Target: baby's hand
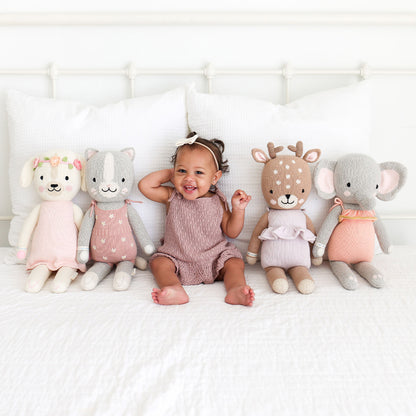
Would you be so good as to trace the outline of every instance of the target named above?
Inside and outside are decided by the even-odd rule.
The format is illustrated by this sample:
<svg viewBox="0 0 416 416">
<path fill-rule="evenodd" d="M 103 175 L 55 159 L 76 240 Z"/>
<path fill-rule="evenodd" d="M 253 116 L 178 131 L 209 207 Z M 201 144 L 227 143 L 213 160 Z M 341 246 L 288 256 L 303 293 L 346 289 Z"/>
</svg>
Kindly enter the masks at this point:
<svg viewBox="0 0 416 416">
<path fill-rule="evenodd" d="M 232 197 L 231 202 L 233 210 L 236 209 L 244 210 L 247 206 L 251 199 L 251 196 L 246 194 L 245 192 L 241 190 L 236 190 L 238 191 L 235 191 Z"/>
</svg>

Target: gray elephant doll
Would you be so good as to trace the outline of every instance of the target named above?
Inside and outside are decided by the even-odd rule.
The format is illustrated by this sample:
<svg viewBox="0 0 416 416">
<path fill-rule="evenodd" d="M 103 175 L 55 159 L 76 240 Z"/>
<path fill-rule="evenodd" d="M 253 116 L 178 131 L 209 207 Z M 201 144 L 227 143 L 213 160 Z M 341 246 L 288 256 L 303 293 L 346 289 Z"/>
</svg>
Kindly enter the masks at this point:
<svg viewBox="0 0 416 416">
<path fill-rule="evenodd" d="M 81 281 L 81 287 L 85 290 L 93 290 L 101 280 L 110 273 L 114 265 L 116 265 L 113 286 L 114 290 L 128 290 L 137 254 L 136 238 L 145 254 L 150 255 L 155 251 L 155 247 L 146 230 L 137 212 L 129 203 L 127 198 L 131 190 L 134 180 L 134 172 L 133 161 L 135 154 L 133 147 L 118 151 L 99 152 L 93 149 L 87 149 L 85 153 L 86 162 L 85 179 L 85 186 L 92 200 L 91 206 L 84 216 L 79 232 L 77 258 L 80 263 L 85 264 L 91 258 L 95 263 L 84 275 Z"/>
<path fill-rule="evenodd" d="M 405 167 L 399 163 L 395 162 L 376 163 L 372 158 L 363 154 L 349 154 L 336 161 L 322 160 L 316 167 L 314 174 L 314 183 L 320 197 L 327 199 L 331 199 L 335 197 L 334 204 L 323 223 L 313 247 L 313 256 L 320 259 L 313 264 L 320 264 L 326 248 L 331 269 L 345 289 L 353 290 L 357 288 L 358 282 L 354 270 L 373 286 L 379 288 L 384 286 L 384 279 L 382 275 L 371 263 L 374 254 L 375 238 L 376 234 L 381 248 L 384 253 L 389 253 L 391 248 L 389 240 L 383 225 L 375 212 L 376 198 L 385 201 L 392 200 L 405 183 L 407 172 Z"/>
</svg>

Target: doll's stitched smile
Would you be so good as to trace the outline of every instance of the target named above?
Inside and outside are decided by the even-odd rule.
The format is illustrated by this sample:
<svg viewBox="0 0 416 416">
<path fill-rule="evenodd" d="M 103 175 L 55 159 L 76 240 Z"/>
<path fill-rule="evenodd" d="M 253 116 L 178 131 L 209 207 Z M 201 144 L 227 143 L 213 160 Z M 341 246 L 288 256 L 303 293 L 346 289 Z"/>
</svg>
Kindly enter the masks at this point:
<svg viewBox="0 0 416 416">
<path fill-rule="evenodd" d="M 51 184 L 48 188 L 48 192 L 59 192 L 57 193 L 61 192 L 62 188 L 57 184 Z"/>
</svg>

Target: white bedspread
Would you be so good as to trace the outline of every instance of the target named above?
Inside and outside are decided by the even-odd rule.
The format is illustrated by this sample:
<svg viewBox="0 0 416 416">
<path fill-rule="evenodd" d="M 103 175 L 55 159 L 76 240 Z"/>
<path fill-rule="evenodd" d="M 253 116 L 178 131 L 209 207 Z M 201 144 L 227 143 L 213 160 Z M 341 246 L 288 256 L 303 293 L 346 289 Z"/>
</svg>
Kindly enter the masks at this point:
<svg viewBox="0 0 416 416">
<path fill-rule="evenodd" d="M 24 293 L 25 272 L 22 266 L 0 265 L 0 415 L 9 415 L 317 415 L 416 415 L 416 247 L 396 247 L 392 256 L 378 255 L 374 262 L 386 274 L 387 286 L 379 291 L 360 279 L 360 287 L 355 291 L 345 291 L 332 274 L 327 265 L 312 269 L 317 285 L 315 293 L 307 296 L 298 293 L 291 282 L 287 295 L 278 295 L 272 292 L 259 266 L 246 268 L 247 280 L 257 293 L 253 308 L 226 305 L 223 300 L 225 293 L 223 283 L 187 287 L 191 301 L 188 305 L 167 307 L 153 304 L 150 295 L 154 282 L 149 272 L 138 272 L 128 292 L 114 292 L 109 277 L 92 292 L 83 292 L 76 280 L 65 295 L 51 294 L 49 281 L 40 294 Z"/>
</svg>

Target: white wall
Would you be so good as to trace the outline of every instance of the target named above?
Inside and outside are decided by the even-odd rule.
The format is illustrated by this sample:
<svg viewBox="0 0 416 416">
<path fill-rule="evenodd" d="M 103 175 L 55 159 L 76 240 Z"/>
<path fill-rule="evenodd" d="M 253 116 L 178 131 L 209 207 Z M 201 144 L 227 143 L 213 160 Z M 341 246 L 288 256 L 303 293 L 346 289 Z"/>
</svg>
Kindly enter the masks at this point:
<svg viewBox="0 0 416 416">
<path fill-rule="evenodd" d="M 221 26 L 147 26 L 143 27 L 95 26 L 40 27 L 36 26 L 0 26 L 0 68 L 46 68 L 52 61 L 65 68 L 122 68 L 133 62 L 144 68 L 200 68 L 210 61 L 220 68 L 279 68 L 289 61 L 293 66 L 312 68 L 357 68 L 364 62 L 376 68 L 416 68 L 416 55 L 413 48 L 416 43 L 416 28 L 408 26 L 399 27 L 389 26 L 312 26 L 259 27 Z M 416 112 L 413 99 L 416 95 L 416 76 L 375 77 L 374 118 L 372 141 L 372 154 L 378 161 L 397 160 L 409 166 L 409 181 L 404 191 L 392 203 L 379 203 L 379 211 L 384 215 L 416 215 L 416 196 L 414 190 L 416 171 L 414 164 L 416 128 Z M 0 13 L 23 12 L 159 11 L 202 10 L 221 11 L 282 11 L 416 12 L 416 3 L 412 1 L 352 1 L 334 4 L 331 0 L 289 2 L 261 1 L 213 1 L 209 2 L 165 1 L 142 2 L 123 0 L 107 2 L 74 0 L 70 2 L 43 1 L 37 2 L 13 0 L 0 4 Z M 12 87 L 37 95 L 49 95 L 50 85 L 46 77 L 0 76 L 0 193 L 5 196 L 0 200 L 0 215 L 11 215 L 7 180 L 8 152 L 6 121 L 4 111 L 4 89 Z M 67 77 L 58 81 L 58 97 L 79 99 L 98 104 L 125 98 L 129 92 L 127 79 L 106 77 Z M 240 77 L 234 80 L 222 77 L 214 80 L 215 91 L 247 94 L 279 102 L 283 99 L 282 80 L 271 77 Z M 311 78 L 300 77 L 293 80 L 292 98 L 318 90 L 347 84 L 356 80 L 355 75 Z M 158 92 L 194 79 L 201 89 L 206 88 L 204 78 L 176 77 L 139 77 L 136 82 L 137 95 Z M 395 243 L 413 243 L 416 229 L 414 220 L 387 221 Z M 6 245 L 7 222 L 0 224 L 0 245 Z"/>
</svg>

